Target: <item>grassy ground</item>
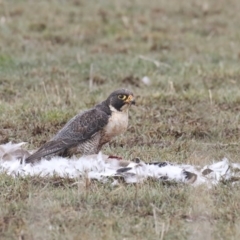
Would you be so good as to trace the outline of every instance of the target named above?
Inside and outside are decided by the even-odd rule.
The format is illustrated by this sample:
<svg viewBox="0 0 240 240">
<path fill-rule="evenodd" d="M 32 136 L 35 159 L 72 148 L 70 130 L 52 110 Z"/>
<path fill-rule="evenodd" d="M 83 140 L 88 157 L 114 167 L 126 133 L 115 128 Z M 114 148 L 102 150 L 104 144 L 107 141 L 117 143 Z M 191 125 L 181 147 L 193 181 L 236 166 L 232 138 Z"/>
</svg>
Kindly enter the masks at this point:
<svg viewBox="0 0 240 240">
<path fill-rule="evenodd" d="M 240 2 L 235 0 L 183 1 L 178 0 L 122 1 L 103 0 L 99 1 L 65 0 L 45 0 L 41 1 L 21 0 L 0 0 L 0 143 L 29 141 L 29 148 L 37 148 L 46 141 L 72 117 L 82 109 L 88 108 L 102 100 L 114 89 L 124 87 L 132 89 L 137 97 L 137 106 L 131 109 L 130 124 L 126 134 L 121 136 L 104 148 L 104 153 L 121 155 L 130 159 L 138 156 L 147 161 L 159 159 L 203 165 L 225 156 L 235 162 L 239 162 L 240 72 L 240 33 L 239 29 L 240 15 Z M 210 190 L 203 186 L 195 188 L 183 185 L 168 186 L 152 182 L 135 186 L 121 186 L 116 189 L 97 183 L 88 184 L 83 181 L 62 180 L 58 178 L 46 179 L 34 178 L 16 179 L 0 174 L 0 239 L 220 239 L 240 239 L 240 219 L 239 186 L 220 185 Z M 140 80 L 147 75 L 151 80 L 151 85 L 144 85 Z"/>
</svg>

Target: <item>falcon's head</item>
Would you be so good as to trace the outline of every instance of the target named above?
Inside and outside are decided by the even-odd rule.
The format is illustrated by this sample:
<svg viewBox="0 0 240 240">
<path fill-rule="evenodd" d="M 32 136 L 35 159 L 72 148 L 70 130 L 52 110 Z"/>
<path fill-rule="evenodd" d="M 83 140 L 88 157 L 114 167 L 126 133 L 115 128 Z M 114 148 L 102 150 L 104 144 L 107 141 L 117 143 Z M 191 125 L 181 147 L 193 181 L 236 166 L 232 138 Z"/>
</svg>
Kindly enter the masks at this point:
<svg viewBox="0 0 240 240">
<path fill-rule="evenodd" d="M 132 92 L 126 89 L 119 89 L 110 94 L 106 101 L 109 106 L 111 110 L 124 111 L 128 109 L 132 104 L 135 104 L 134 96 Z"/>
</svg>

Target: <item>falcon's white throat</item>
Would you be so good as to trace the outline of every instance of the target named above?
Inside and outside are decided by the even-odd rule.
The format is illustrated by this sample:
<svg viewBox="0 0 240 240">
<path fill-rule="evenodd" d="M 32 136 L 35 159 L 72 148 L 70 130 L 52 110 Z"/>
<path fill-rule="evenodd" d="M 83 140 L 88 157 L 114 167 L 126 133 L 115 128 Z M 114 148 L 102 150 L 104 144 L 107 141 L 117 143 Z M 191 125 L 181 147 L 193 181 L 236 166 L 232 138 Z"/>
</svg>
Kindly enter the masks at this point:
<svg viewBox="0 0 240 240">
<path fill-rule="evenodd" d="M 105 133 L 107 136 L 111 138 L 123 133 L 127 130 L 128 124 L 128 115 L 129 105 L 127 104 L 122 107 L 122 111 L 119 111 L 111 105 L 109 106 L 111 111 L 111 117 L 110 117 L 107 125 L 105 128 Z"/>
</svg>

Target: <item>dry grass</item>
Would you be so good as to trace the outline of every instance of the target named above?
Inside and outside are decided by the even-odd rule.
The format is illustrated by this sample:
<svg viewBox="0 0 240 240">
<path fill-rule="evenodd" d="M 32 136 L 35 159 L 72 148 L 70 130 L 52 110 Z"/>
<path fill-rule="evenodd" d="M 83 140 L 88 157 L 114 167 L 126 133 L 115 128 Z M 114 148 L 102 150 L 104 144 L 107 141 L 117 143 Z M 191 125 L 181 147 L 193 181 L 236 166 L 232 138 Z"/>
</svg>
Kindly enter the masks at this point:
<svg viewBox="0 0 240 240">
<path fill-rule="evenodd" d="M 192 1 L 167 0 L 139 1 L 109 1 L 54 0 L 34 1 L 0 0 L 0 134 L 0 143 L 11 141 L 17 142 L 24 141 L 29 142 L 29 148 L 38 147 L 46 141 L 70 118 L 82 109 L 89 108 L 106 97 L 112 90 L 122 87 L 131 88 L 137 97 L 138 106 L 131 109 L 130 124 L 127 134 L 118 138 L 104 149 L 104 153 L 112 153 L 130 158 L 138 156 L 147 161 L 160 159 L 197 164 L 204 164 L 225 156 L 239 163 L 239 127 L 240 47 L 239 42 L 240 2 L 233 0 Z M 93 183 L 86 185 L 84 181 L 74 185 L 77 179 L 73 181 L 56 178 L 48 179 L 33 178 L 21 179 L 0 175 L 0 239 L 7 239 L 206 239 L 239 239 L 240 235 L 239 186 L 222 185 L 210 190 L 205 187 L 192 188 L 188 186 L 167 186 L 157 183 L 150 182 L 143 185 L 129 186 L 123 185 L 116 189 L 110 186 Z M 144 85 L 140 80 L 147 75 L 151 80 L 151 86 Z"/>
</svg>

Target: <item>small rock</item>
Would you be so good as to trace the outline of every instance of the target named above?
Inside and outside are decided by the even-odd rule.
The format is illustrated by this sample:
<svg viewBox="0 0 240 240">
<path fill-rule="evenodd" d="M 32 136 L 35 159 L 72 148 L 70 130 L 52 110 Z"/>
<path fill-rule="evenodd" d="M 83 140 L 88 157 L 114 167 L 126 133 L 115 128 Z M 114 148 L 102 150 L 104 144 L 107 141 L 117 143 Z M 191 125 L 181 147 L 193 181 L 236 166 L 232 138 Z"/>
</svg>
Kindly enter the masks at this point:
<svg viewBox="0 0 240 240">
<path fill-rule="evenodd" d="M 151 81 L 149 77 L 148 76 L 144 76 L 141 80 L 145 85 L 150 85 L 151 83 Z"/>
</svg>

